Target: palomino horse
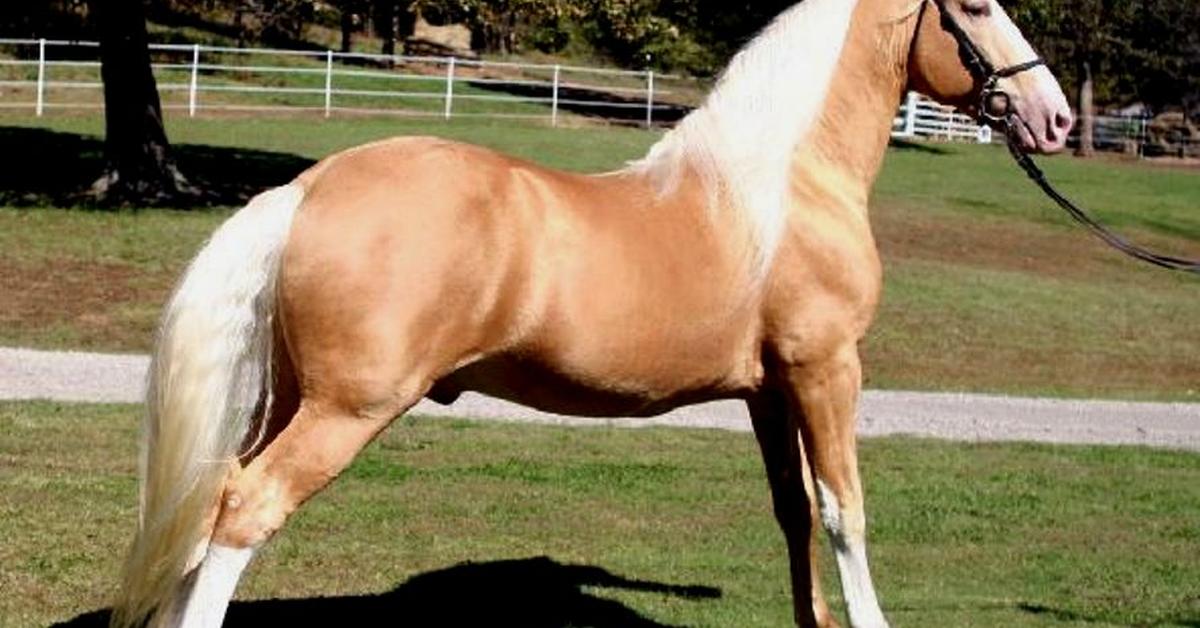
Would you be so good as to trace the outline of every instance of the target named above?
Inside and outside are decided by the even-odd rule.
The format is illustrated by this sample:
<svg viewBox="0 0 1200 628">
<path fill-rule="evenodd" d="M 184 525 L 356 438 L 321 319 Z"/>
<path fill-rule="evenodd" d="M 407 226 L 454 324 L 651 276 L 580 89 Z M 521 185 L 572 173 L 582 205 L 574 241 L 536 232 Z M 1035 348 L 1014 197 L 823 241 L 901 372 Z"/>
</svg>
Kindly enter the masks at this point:
<svg viewBox="0 0 1200 628">
<path fill-rule="evenodd" d="M 861 382 L 858 350 L 880 300 L 881 270 L 867 215 L 868 201 L 901 96 L 910 87 L 970 111 L 979 100 L 986 78 L 970 71 L 951 27 L 956 24 L 995 67 L 1030 66 L 997 82 L 1010 95 L 1027 151 L 1061 150 L 1072 116 L 1050 72 L 1024 63 L 1037 57 L 995 0 L 806 0 L 782 14 L 734 60 L 705 104 L 660 141 L 643 160 L 617 172 L 594 177 L 559 172 L 472 146 L 421 137 L 382 141 L 331 156 L 286 186 L 262 194 L 228 221 L 196 257 L 166 309 L 152 368 L 143 452 L 140 524 L 113 619 L 116 625 L 218 626 L 248 560 L 298 506 L 329 483 L 373 437 L 425 395 L 444 402 L 469 389 L 563 414 L 644 416 L 705 399 L 738 398 L 748 402 L 790 558 L 796 621 L 805 625 L 833 625 L 812 560 L 814 523 L 819 518 L 832 542 L 852 626 L 885 626 L 868 570 L 863 499 L 856 458 L 855 417 Z"/>
</svg>

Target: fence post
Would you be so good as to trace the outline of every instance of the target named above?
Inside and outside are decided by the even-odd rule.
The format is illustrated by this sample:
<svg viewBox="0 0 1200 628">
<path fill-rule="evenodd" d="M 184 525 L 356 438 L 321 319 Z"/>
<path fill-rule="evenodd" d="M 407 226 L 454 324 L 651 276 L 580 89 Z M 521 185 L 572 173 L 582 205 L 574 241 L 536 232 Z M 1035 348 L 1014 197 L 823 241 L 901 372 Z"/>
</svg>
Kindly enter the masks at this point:
<svg viewBox="0 0 1200 628">
<path fill-rule="evenodd" d="M 646 128 L 654 128 L 654 71 L 649 69 L 646 73 Z"/>
<path fill-rule="evenodd" d="M 324 115 L 327 119 L 331 116 L 332 100 L 333 64 L 333 50 L 327 50 L 326 59 L 326 71 Z"/>
<path fill-rule="evenodd" d="M 198 76 L 198 68 L 200 56 L 200 46 L 198 43 L 193 45 L 191 76 L 189 88 L 189 117 L 195 117 L 197 108 Z"/>
<path fill-rule="evenodd" d="M 917 112 L 919 101 L 918 95 L 914 90 L 907 93 L 905 108 L 905 121 L 903 134 L 907 137 L 913 137 L 916 133 Z"/>
<path fill-rule="evenodd" d="M 1145 150 L 1148 139 L 1147 129 L 1148 121 L 1144 113 L 1139 119 L 1140 125 L 1137 142 L 1138 154 L 1139 159 L 1145 158 Z"/>
<path fill-rule="evenodd" d="M 46 39 L 42 37 L 39 41 L 39 57 L 36 100 L 35 110 L 38 117 L 42 117 L 44 110 L 45 76 L 46 64 Z"/>
<path fill-rule="evenodd" d="M 647 75 L 647 95 L 646 118 L 646 128 L 650 130 L 653 126 L 654 94 L 655 90 L 655 75 L 653 70 L 648 70 Z"/>
<path fill-rule="evenodd" d="M 552 96 L 552 126 L 557 128 L 558 122 L 560 81 L 561 69 L 561 65 L 554 65 Z"/>
<path fill-rule="evenodd" d="M 454 91 L 453 83 L 454 84 L 456 64 L 456 58 L 452 56 L 448 60 L 446 80 L 445 110 L 444 115 L 445 119 L 449 120 L 452 118 Z"/>
</svg>

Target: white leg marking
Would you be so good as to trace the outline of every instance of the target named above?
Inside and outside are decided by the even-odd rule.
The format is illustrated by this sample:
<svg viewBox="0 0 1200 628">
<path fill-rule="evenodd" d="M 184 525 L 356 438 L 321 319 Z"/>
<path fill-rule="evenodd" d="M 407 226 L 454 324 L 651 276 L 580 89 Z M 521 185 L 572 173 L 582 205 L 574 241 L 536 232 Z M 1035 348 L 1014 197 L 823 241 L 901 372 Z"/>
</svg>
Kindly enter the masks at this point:
<svg viewBox="0 0 1200 628">
<path fill-rule="evenodd" d="M 817 480 L 818 497 L 822 521 L 834 549 L 851 626 L 858 628 L 886 628 L 888 624 L 880 608 L 869 571 L 865 543 L 865 516 L 861 513 L 843 513 L 837 498 L 824 482 Z"/>
<path fill-rule="evenodd" d="M 169 612 L 164 614 L 165 625 L 174 628 L 220 628 L 222 624 L 229 604 L 241 575 L 253 556 L 253 548 L 236 549 L 213 544 L 209 547 L 204 559 L 197 570 L 188 576 L 183 585 L 181 595 Z"/>
</svg>

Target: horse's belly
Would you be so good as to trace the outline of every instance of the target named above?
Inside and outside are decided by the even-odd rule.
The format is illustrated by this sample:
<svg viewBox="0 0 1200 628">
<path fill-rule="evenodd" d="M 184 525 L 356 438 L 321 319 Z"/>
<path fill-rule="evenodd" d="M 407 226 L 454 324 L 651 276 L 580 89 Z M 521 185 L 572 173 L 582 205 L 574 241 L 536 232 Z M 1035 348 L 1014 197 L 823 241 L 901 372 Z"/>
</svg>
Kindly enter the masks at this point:
<svg viewBox="0 0 1200 628">
<path fill-rule="evenodd" d="M 680 406 L 717 399 L 743 396 L 761 383 L 762 371 L 759 362 L 752 359 L 694 362 L 683 356 L 634 356 L 628 360 L 610 358 L 587 361 L 564 360 L 561 356 L 496 356 L 466 366 L 438 382 L 429 395 L 434 401 L 449 402 L 466 390 L 478 392 L 549 412 L 583 416 L 652 416 Z"/>
</svg>

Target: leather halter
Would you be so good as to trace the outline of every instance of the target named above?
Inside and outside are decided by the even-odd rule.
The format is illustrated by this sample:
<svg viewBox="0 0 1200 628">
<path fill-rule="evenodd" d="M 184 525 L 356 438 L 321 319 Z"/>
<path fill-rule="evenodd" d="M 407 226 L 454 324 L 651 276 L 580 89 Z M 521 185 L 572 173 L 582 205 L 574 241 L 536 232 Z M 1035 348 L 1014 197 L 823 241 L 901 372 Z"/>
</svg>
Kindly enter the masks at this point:
<svg viewBox="0 0 1200 628">
<path fill-rule="evenodd" d="M 982 84 L 978 114 L 980 121 L 996 128 L 1002 128 L 1010 123 L 1010 117 L 1017 114 L 1012 106 L 1012 100 L 1008 93 L 998 87 L 999 81 L 1047 64 L 1044 58 L 1038 57 L 1026 62 L 998 69 L 987 57 L 945 7 L 943 0 L 927 0 L 938 4 L 942 27 L 956 39 L 959 46 L 961 58 L 976 80 Z M 1003 105 L 1000 113 L 993 113 L 992 105 L 1000 101 Z"/>
<path fill-rule="evenodd" d="M 1004 132 L 1009 150 L 1016 162 L 1039 188 L 1074 219 L 1110 246 L 1134 258 L 1159 267 L 1200 275 L 1200 260 L 1183 258 L 1159 254 L 1134 243 L 1110 230 L 1055 189 L 1033 159 L 1021 149 L 1018 129 L 1023 123 L 1013 106 L 1011 97 L 998 86 L 1000 80 L 1045 65 L 1046 61 L 1040 57 L 1020 64 L 998 69 L 987 58 L 962 27 L 944 7 L 944 0 L 925 0 L 938 5 L 943 28 L 957 39 L 961 58 L 976 80 L 982 84 L 977 120 Z M 1003 105 L 999 113 L 993 113 L 991 106 L 998 102 Z"/>
</svg>

